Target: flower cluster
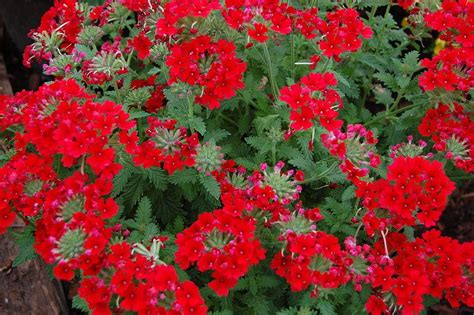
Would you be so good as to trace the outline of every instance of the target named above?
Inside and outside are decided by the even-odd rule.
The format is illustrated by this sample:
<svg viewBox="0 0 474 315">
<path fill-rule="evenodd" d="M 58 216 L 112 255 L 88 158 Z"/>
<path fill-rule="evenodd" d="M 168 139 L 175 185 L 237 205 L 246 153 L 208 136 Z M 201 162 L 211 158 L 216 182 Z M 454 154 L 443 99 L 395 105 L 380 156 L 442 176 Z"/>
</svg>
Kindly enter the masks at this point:
<svg viewBox="0 0 474 315">
<path fill-rule="evenodd" d="M 71 53 L 74 48 L 74 44 L 77 43 L 77 37 L 81 30 L 81 23 L 85 20 L 77 6 L 77 0 L 66 0 L 62 1 L 57 1 L 57 5 L 50 8 L 42 17 L 39 27 L 35 30 L 31 30 L 30 37 L 36 42 L 26 47 L 23 57 L 23 62 L 25 66 L 30 66 L 33 59 L 44 60 L 50 60 L 58 48 L 67 53 Z"/>
<path fill-rule="evenodd" d="M 419 314 L 423 308 L 423 295 L 431 295 L 438 298 L 445 297 L 453 307 L 459 307 L 461 302 L 470 305 L 474 304 L 473 288 L 474 282 L 469 272 L 473 266 L 473 261 L 470 252 L 474 243 L 459 244 L 456 240 L 441 236 L 439 231 L 433 230 L 423 233 L 422 237 L 409 241 L 404 234 L 397 233 L 388 234 L 385 246 L 382 240 L 375 244 L 369 259 L 371 263 L 367 270 L 367 279 L 376 291 L 369 299 L 366 305 L 367 311 L 371 314 L 382 314 L 391 311 L 398 311 L 402 314 Z M 386 256 L 386 252 L 390 254 L 391 258 Z"/>
<path fill-rule="evenodd" d="M 134 126 L 134 122 L 128 120 L 129 116 L 120 106 L 108 101 L 102 104 L 91 101 L 92 95 L 87 94 L 72 80 L 56 82 L 50 85 L 44 86 L 34 93 L 24 93 L 18 98 L 4 99 L 1 106 L 4 118 L 1 129 L 15 128 L 15 153 L 2 169 L 1 184 L 2 193 L 7 193 L 12 197 L 8 198 L 2 211 L 15 211 L 24 216 L 36 216 L 41 210 L 45 212 L 43 219 L 54 225 L 59 224 L 62 228 L 54 230 L 61 231 L 68 222 L 56 220 L 56 216 L 63 212 L 63 202 L 77 198 L 76 194 L 87 194 L 89 198 L 82 209 L 76 209 L 81 212 L 85 211 L 99 218 L 110 218 L 117 212 L 118 207 L 113 200 L 101 198 L 110 193 L 112 178 L 121 170 L 121 165 L 115 162 L 115 148 L 113 142 L 119 134 L 125 134 Z M 72 175 L 65 178 L 56 172 L 58 163 L 69 170 Z M 89 169 L 94 178 L 93 182 L 86 185 L 88 178 L 85 173 Z M 13 215 L 5 215 L 11 222 Z M 67 216 L 69 221 L 75 212 Z M 57 240 L 67 231 L 63 230 Z M 74 227 L 82 225 L 75 222 Z M 76 218 L 80 221 L 85 218 Z"/>
<path fill-rule="evenodd" d="M 284 278 L 290 285 L 292 291 L 301 291 L 311 286 L 313 296 L 318 296 L 318 289 L 334 289 L 348 282 L 351 278 L 348 273 L 346 263 L 351 263 L 351 261 L 344 261 L 346 254 L 340 249 L 339 241 L 335 236 L 319 231 L 315 231 L 304 234 L 297 234 L 294 232 L 288 232 L 283 237 L 286 245 L 280 253 L 276 254 L 272 261 L 271 266 L 277 274 Z"/>
<path fill-rule="evenodd" d="M 214 43 L 210 36 L 199 36 L 188 42 L 178 44 L 171 48 L 171 54 L 167 57 L 166 64 L 170 69 L 170 78 L 167 84 L 172 84 L 176 82 L 183 82 L 198 88 L 198 95 L 195 101 L 212 109 L 219 108 L 222 100 L 229 99 L 235 95 L 237 90 L 242 89 L 244 86 L 242 79 L 247 65 L 240 59 L 236 57 L 235 46 L 234 44 L 225 40 L 220 40 Z"/>
<path fill-rule="evenodd" d="M 410 157 L 423 156 L 423 152 L 427 145 L 426 141 L 420 140 L 416 143 L 413 142 L 413 136 L 409 135 L 407 138 L 408 142 L 399 143 L 390 147 L 390 153 L 389 157 L 393 159 L 400 156 Z M 432 158 L 433 154 L 430 152 L 424 157 L 428 158 Z"/>
<path fill-rule="evenodd" d="M 435 109 L 430 109 L 423 118 L 418 128 L 421 135 L 427 137 L 431 137 L 431 140 L 435 143 L 434 147 L 437 151 L 446 152 L 446 157 L 454 162 L 455 166 L 468 172 L 474 172 L 474 130 L 473 132 L 474 125 L 473 121 L 463 107 L 458 104 L 454 104 L 451 109 L 448 105 L 441 104 Z"/>
<path fill-rule="evenodd" d="M 112 300 L 118 309 L 135 312 L 141 314 L 157 313 L 162 314 L 207 314 L 207 308 L 197 286 L 191 281 L 180 282 L 174 267 L 161 263 L 156 263 L 157 257 L 152 258 L 140 253 L 136 253 L 134 248 L 125 242 L 121 242 L 110 246 L 109 251 L 100 258 L 102 262 L 100 268 L 106 268 L 113 272 L 109 282 L 105 282 L 103 278 L 96 274 L 82 280 L 81 285 L 78 290 L 79 294 L 88 304 L 94 314 L 110 314 L 118 310 L 111 309 L 109 305 Z M 94 257 L 94 261 L 99 260 Z"/>
<path fill-rule="evenodd" d="M 222 13 L 226 23 L 232 28 L 238 30 L 247 29 L 248 36 L 258 42 L 263 43 L 269 39 L 269 31 L 275 32 L 275 34 L 286 35 L 292 32 L 293 28 L 293 20 L 297 11 L 296 9 L 278 1 L 273 0 L 264 2 L 252 0 L 246 2 L 233 0 L 231 1 L 226 1 L 226 5 Z"/>
<path fill-rule="evenodd" d="M 419 84 L 424 90 L 429 91 L 436 89 L 467 92 L 474 86 L 474 73 L 472 72 L 473 62 L 471 57 L 474 52 L 473 37 L 474 26 L 471 24 L 474 17 L 474 4 L 469 1 L 443 1 L 440 9 L 434 12 L 427 12 L 424 17 L 426 25 L 441 33 L 439 38 L 447 42 L 447 47 L 440 51 L 440 53 L 431 59 L 423 59 L 421 64 L 428 70 L 419 77 Z"/>
<path fill-rule="evenodd" d="M 321 140 L 323 144 L 329 151 L 332 155 L 343 161 L 340 165 L 341 170 L 347 174 L 347 178 L 352 181 L 357 181 L 369 174 L 369 167 L 376 168 L 380 165 L 380 156 L 377 155 L 375 146 L 378 141 L 374 136 L 372 131 L 368 130 L 361 124 L 347 125 L 347 131 L 335 130 L 327 134 L 321 134 Z"/>
<path fill-rule="evenodd" d="M 222 192 L 221 197 L 222 209 L 230 214 L 235 215 L 249 214 L 259 219 L 262 219 L 267 227 L 283 218 L 288 218 L 292 215 L 289 208 L 293 202 L 298 202 L 300 193 L 302 188 L 298 183 L 304 179 L 304 175 L 301 171 L 287 170 L 283 170 L 285 165 L 281 160 L 273 168 L 269 168 L 267 164 L 262 164 L 259 171 L 253 171 L 249 176 L 245 177 L 246 169 L 240 168 L 234 172 L 230 172 L 224 177 L 220 181 Z"/>
<path fill-rule="evenodd" d="M 340 60 L 340 55 L 345 52 L 356 52 L 362 45 L 362 38 L 371 38 L 372 34 L 371 28 L 365 25 L 360 18 L 358 12 L 354 9 L 341 9 L 328 13 L 326 17 L 327 21 L 320 24 L 321 39 L 319 42 L 319 46 L 325 56 L 332 57 L 337 61 Z"/>
<path fill-rule="evenodd" d="M 165 38 L 188 32 L 191 33 L 197 33 L 193 23 L 197 19 L 202 19 L 208 17 L 211 13 L 211 12 L 222 8 L 218 0 L 209 0 L 197 1 L 187 0 L 183 1 L 179 0 L 171 0 L 164 4 L 162 8 L 162 15 L 156 22 L 155 28 L 157 37 Z"/>
<path fill-rule="evenodd" d="M 148 117 L 149 128 L 145 131 L 149 138 L 138 146 L 138 137 L 136 132 L 122 136 L 124 143 L 127 143 L 127 152 L 134 156 L 133 160 L 136 165 L 146 168 L 155 167 L 163 167 L 169 174 L 173 174 L 177 170 L 182 170 L 185 166 L 190 167 L 194 166 L 195 162 L 194 157 L 196 153 L 196 148 L 199 143 L 197 134 L 188 135 L 187 129 L 183 127 L 176 128 L 176 120 L 161 120 L 154 117 Z"/>
<path fill-rule="evenodd" d="M 387 177 L 370 183 L 360 184 L 356 195 L 364 198 L 363 204 L 371 210 L 364 219 L 370 231 L 373 231 L 374 223 L 378 223 L 375 230 L 384 230 L 388 223 L 387 218 L 381 218 L 380 221 L 376 220 L 373 210 L 377 208 L 387 209 L 393 217 L 391 226 L 412 226 L 416 223 L 423 224 L 428 227 L 434 226 L 446 206 L 448 197 L 455 188 L 454 183 L 445 175 L 442 164 L 438 161 L 431 161 L 422 157 L 405 157 L 401 156 L 394 159 L 388 167 Z"/>
<path fill-rule="evenodd" d="M 330 131 L 336 130 L 342 126 L 343 122 L 337 119 L 338 114 L 337 110 L 343 106 L 340 96 L 337 91 L 329 87 L 337 85 L 337 81 L 333 73 L 311 73 L 301 78 L 300 82 L 283 88 L 281 90 L 280 100 L 286 103 L 291 108 L 290 117 L 291 122 L 290 126 L 294 131 L 306 130 L 314 126 L 313 120 L 317 118 L 322 126 L 326 129 Z"/>
<path fill-rule="evenodd" d="M 238 279 L 247 273 L 249 268 L 257 263 L 265 257 L 265 252 L 259 240 L 255 239 L 255 220 L 249 216 L 237 217 L 229 214 L 223 210 L 215 210 L 214 212 L 201 214 L 195 222 L 181 233 L 177 235 L 176 242 L 178 247 L 175 260 L 178 265 L 185 270 L 195 263 L 200 272 L 211 270 L 213 279 L 208 285 L 219 295 L 227 295 L 229 290 L 235 286 Z"/>
<path fill-rule="evenodd" d="M 131 88 L 134 90 L 139 90 L 143 88 L 147 89 L 152 89 L 149 96 L 144 99 L 140 99 L 136 101 L 144 102 L 144 106 L 147 112 L 153 113 L 158 111 L 165 106 L 164 85 L 156 83 L 157 79 L 157 75 L 152 75 L 146 80 L 142 80 L 138 79 L 131 81 Z"/>
</svg>

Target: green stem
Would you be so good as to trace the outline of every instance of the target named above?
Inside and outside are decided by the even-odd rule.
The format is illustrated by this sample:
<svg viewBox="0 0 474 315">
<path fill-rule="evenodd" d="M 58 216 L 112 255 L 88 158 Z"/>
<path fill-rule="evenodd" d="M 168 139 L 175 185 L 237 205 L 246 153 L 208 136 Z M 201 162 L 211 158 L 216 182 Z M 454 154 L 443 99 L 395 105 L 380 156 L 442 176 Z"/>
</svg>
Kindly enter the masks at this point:
<svg viewBox="0 0 474 315">
<path fill-rule="evenodd" d="M 271 59 L 267 44 L 266 41 L 263 45 L 264 54 L 266 59 L 269 73 L 270 81 L 272 89 L 272 94 L 273 92 L 274 99 L 277 99 L 279 95 L 278 89 L 273 72 Z"/>
<path fill-rule="evenodd" d="M 130 68 L 131 61 L 133 56 L 134 50 L 133 48 L 132 48 L 127 58 L 127 68 Z"/>
<path fill-rule="evenodd" d="M 379 116 L 373 119 L 365 124 L 365 127 L 367 127 L 381 120 L 386 119 L 391 117 L 395 117 L 394 115 L 401 113 L 405 111 L 413 108 L 419 106 L 418 104 L 411 104 L 413 105 L 406 106 L 402 108 L 396 110 L 392 112 L 387 111 L 385 115 L 381 116 Z"/>
<path fill-rule="evenodd" d="M 292 79 L 295 79 L 295 45 L 294 34 L 291 34 L 291 65 Z"/>
<path fill-rule="evenodd" d="M 272 142 L 272 159 L 273 165 L 276 165 L 276 143 L 274 142 Z"/>
<path fill-rule="evenodd" d="M 400 90 L 397 95 L 397 97 L 392 105 L 389 109 L 389 112 L 397 108 L 399 103 L 403 97 L 406 89 L 406 87 L 401 89 Z M 410 82 L 411 80 L 413 75 L 414 74 L 410 75 Z"/>
<path fill-rule="evenodd" d="M 327 69 L 331 59 L 329 58 L 327 58 L 323 66 L 320 71 L 322 73 L 326 72 Z"/>
<path fill-rule="evenodd" d="M 233 120 L 222 113 L 220 113 L 217 115 L 225 120 L 238 128 L 239 128 L 239 127 L 238 123 Z"/>
<path fill-rule="evenodd" d="M 339 164 L 338 160 L 337 162 L 336 160 L 331 166 L 320 174 L 308 179 L 301 182 L 299 183 L 304 184 L 305 184 L 316 181 L 322 178 L 333 171 Z"/>
<path fill-rule="evenodd" d="M 188 109 L 188 117 L 190 122 L 192 121 L 194 113 L 193 101 L 191 101 L 190 96 L 189 94 L 186 98 L 187 99 Z M 191 134 L 192 133 L 194 133 L 194 129 L 190 123 Z"/>
<path fill-rule="evenodd" d="M 117 99 L 118 103 L 121 104 L 122 104 L 122 99 L 120 94 L 120 90 L 118 86 L 117 80 L 115 78 L 113 81 L 113 85 Z"/>
<path fill-rule="evenodd" d="M 85 159 L 86 155 L 84 155 L 86 154 L 82 155 L 81 160 L 80 172 L 83 176 L 85 172 Z"/>
</svg>

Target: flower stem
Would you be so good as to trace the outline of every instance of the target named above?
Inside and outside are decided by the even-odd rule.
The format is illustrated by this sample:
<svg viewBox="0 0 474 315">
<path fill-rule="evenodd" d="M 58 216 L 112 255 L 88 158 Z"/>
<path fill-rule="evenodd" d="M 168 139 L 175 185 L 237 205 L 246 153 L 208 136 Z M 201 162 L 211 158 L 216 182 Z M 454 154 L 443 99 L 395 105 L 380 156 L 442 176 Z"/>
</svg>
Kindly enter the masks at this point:
<svg viewBox="0 0 474 315">
<path fill-rule="evenodd" d="M 401 113 L 405 111 L 413 108 L 419 106 L 418 104 L 411 104 L 413 105 L 406 106 L 396 110 L 392 112 L 391 113 L 389 109 L 384 116 L 379 116 L 373 119 L 365 124 L 365 127 L 367 127 L 381 120 L 386 119 L 391 117 L 395 117 L 394 115 Z"/>
<path fill-rule="evenodd" d="M 118 103 L 123 105 L 122 103 L 122 99 L 120 93 L 120 92 L 117 81 L 115 78 L 113 81 L 113 85 L 117 99 Z"/>
<path fill-rule="evenodd" d="M 327 168 L 329 169 L 327 169 L 320 174 L 315 176 L 315 177 L 310 178 L 299 183 L 304 184 L 306 184 L 320 179 L 325 176 L 331 172 L 336 168 L 339 163 L 338 161 L 335 161 L 332 165 Z"/>
<path fill-rule="evenodd" d="M 188 117 L 190 122 L 192 121 L 194 113 L 194 109 L 193 104 L 194 102 L 191 100 L 189 95 L 185 98 L 187 99 L 188 107 Z M 190 124 L 191 133 L 194 133 L 194 129 L 192 125 Z"/>
<path fill-rule="evenodd" d="M 275 99 L 277 99 L 279 95 L 278 89 L 273 72 L 271 59 L 267 44 L 266 41 L 263 45 L 264 54 L 265 56 L 268 68 L 270 81 L 272 89 L 272 93 L 273 93 Z"/>
</svg>

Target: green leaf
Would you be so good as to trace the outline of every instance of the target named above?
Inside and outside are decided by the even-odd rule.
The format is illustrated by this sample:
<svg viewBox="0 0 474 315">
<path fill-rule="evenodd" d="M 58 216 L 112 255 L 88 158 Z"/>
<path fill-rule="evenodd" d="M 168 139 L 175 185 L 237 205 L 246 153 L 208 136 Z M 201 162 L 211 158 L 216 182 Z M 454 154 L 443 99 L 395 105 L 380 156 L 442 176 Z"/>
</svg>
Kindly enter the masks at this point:
<svg viewBox="0 0 474 315">
<path fill-rule="evenodd" d="M 378 103 L 388 106 L 394 103 L 394 100 L 391 94 L 390 90 L 383 88 L 379 89 L 375 89 L 374 92 L 375 97 Z M 381 113 L 384 114 L 385 114 L 385 112 Z"/>
<path fill-rule="evenodd" d="M 198 175 L 197 171 L 193 168 L 188 168 L 181 171 L 176 171 L 170 176 L 169 177 L 169 181 L 175 185 L 179 185 L 191 183 L 196 183 L 197 181 Z"/>
<path fill-rule="evenodd" d="M 150 116 L 150 113 L 149 113 L 142 111 L 133 111 L 135 112 L 130 112 L 130 119 L 135 119 L 142 118 Z"/>
<path fill-rule="evenodd" d="M 75 43 L 74 48 L 79 52 L 85 53 L 87 59 L 93 59 L 91 58 L 95 55 L 92 49 L 85 45 L 81 44 L 76 44 Z"/>
<path fill-rule="evenodd" d="M 199 178 L 201 183 L 205 189 L 210 195 L 216 199 L 219 199 L 220 195 L 220 188 L 219 184 L 214 177 L 201 175 Z"/>
<path fill-rule="evenodd" d="M 344 190 L 344 191 L 342 195 L 342 201 L 347 201 L 353 198 L 354 198 L 355 188 L 356 187 L 352 185 L 348 187 Z"/>
<path fill-rule="evenodd" d="M 127 185 L 127 189 L 124 191 L 123 195 L 125 199 L 128 202 L 130 202 L 130 206 L 135 206 L 143 195 L 144 194 L 145 186 L 145 182 L 141 176 L 132 176 Z"/>
<path fill-rule="evenodd" d="M 125 188 L 128 182 L 132 175 L 131 168 L 127 167 L 128 165 L 124 163 L 124 167 L 121 170 L 118 175 L 114 177 L 113 182 L 113 187 L 114 185 L 113 191 L 111 195 L 113 197 L 117 197 Z"/>
<path fill-rule="evenodd" d="M 264 154 L 268 152 L 272 149 L 272 144 L 270 140 L 266 138 L 254 136 L 250 136 L 246 138 L 245 137 L 245 141 L 252 147 L 257 150 L 262 154 Z"/>
<path fill-rule="evenodd" d="M 277 114 L 271 114 L 273 115 L 269 115 L 261 117 L 257 117 L 253 122 L 258 134 L 262 134 L 264 130 L 268 130 L 276 121 L 279 117 L 279 115 Z"/>
<path fill-rule="evenodd" d="M 185 124 L 191 129 L 194 129 L 200 133 L 198 134 L 204 135 L 206 132 L 206 126 L 203 119 L 200 117 L 192 117 L 192 118 L 187 120 Z"/>
<path fill-rule="evenodd" d="M 27 226 L 22 232 L 14 234 L 16 243 L 19 249 L 19 253 L 15 258 L 12 264 L 13 267 L 17 267 L 27 261 L 34 259 L 36 256 L 35 250 L 33 246 L 35 244 L 34 229 L 32 226 Z"/>
<path fill-rule="evenodd" d="M 359 2 L 358 6 L 363 8 L 364 7 L 378 7 L 383 6 L 390 5 L 390 1 L 386 0 L 364 0 Z"/>
<path fill-rule="evenodd" d="M 167 190 L 166 189 L 168 185 L 167 177 L 168 177 L 165 171 L 159 168 L 153 167 L 152 168 L 146 169 L 142 169 L 143 172 L 146 178 L 153 184 L 155 188 L 161 191 Z"/>
<path fill-rule="evenodd" d="M 385 86 L 386 86 L 392 90 L 396 90 L 398 87 L 398 85 L 395 76 L 387 72 L 382 71 L 375 74 L 374 73 L 374 77 L 383 82 Z"/>
<path fill-rule="evenodd" d="M 75 295 L 72 300 L 72 308 L 76 309 L 82 312 L 90 314 L 90 311 L 88 305 L 86 301 L 79 297 L 79 295 Z"/>
<path fill-rule="evenodd" d="M 335 306 L 331 303 L 328 301 L 323 300 L 319 300 L 316 305 L 316 306 L 320 312 L 321 315 L 336 315 Z"/>
<path fill-rule="evenodd" d="M 419 52 L 415 50 L 410 52 L 406 53 L 403 59 L 403 63 L 407 70 L 409 69 L 411 72 L 415 72 L 416 70 L 420 69 L 419 61 Z"/>
<path fill-rule="evenodd" d="M 414 228 L 409 226 L 405 226 L 403 231 L 405 235 L 408 239 L 411 242 L 415 240 L 414 232 Z"/>
<path fill-rule="evenodd" d="M 139 225 L 143 225 L 144 226 L 149 223 L 152 222 L 152 204 L 148 197 L 144 197 L 140 200 L 135 216 L 135 220 Z"/>
<path fill-rule="evenodd" d="M 212 129 L 214 130 L 207 131 L 203 139 L 203 141 L 204 143 L 212 140 L 216 142 L 214 143 L 217 143 L 229 136 L 230 134 L 227 130 L 223 129 Z"/>
<path fill-rule="evenodd" d="M 158 227 L 154 223 L 150 223 L 146 225 L 143 231 L 143 239 L 146 240 L 150 240 L 154 237 L 159 233 Z"/>
<path fill-rule="evenodd" d="M 177 216 L 172 224 L 171 223 L 166 226 L 166 231 L 172 234 L 176 234 L 181 232 L 183 231 L 185 226 L 184 224 L 184 220 L 182 216 Z"/>
</svg>

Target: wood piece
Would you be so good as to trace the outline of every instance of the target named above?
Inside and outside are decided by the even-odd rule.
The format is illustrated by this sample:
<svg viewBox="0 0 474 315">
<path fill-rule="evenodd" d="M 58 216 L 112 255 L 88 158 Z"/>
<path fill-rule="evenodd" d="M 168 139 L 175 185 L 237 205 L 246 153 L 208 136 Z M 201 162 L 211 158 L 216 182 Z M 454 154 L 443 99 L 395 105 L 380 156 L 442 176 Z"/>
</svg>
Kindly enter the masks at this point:
<svg viewBox="0 0 474 315">
<path fill-rule="evenodd" d="M 11 85 L 10 84 L 3 57 L 4 56 L 0 54 L 0 95 L 9 95 L 13 94 Z"/>
</svg>

